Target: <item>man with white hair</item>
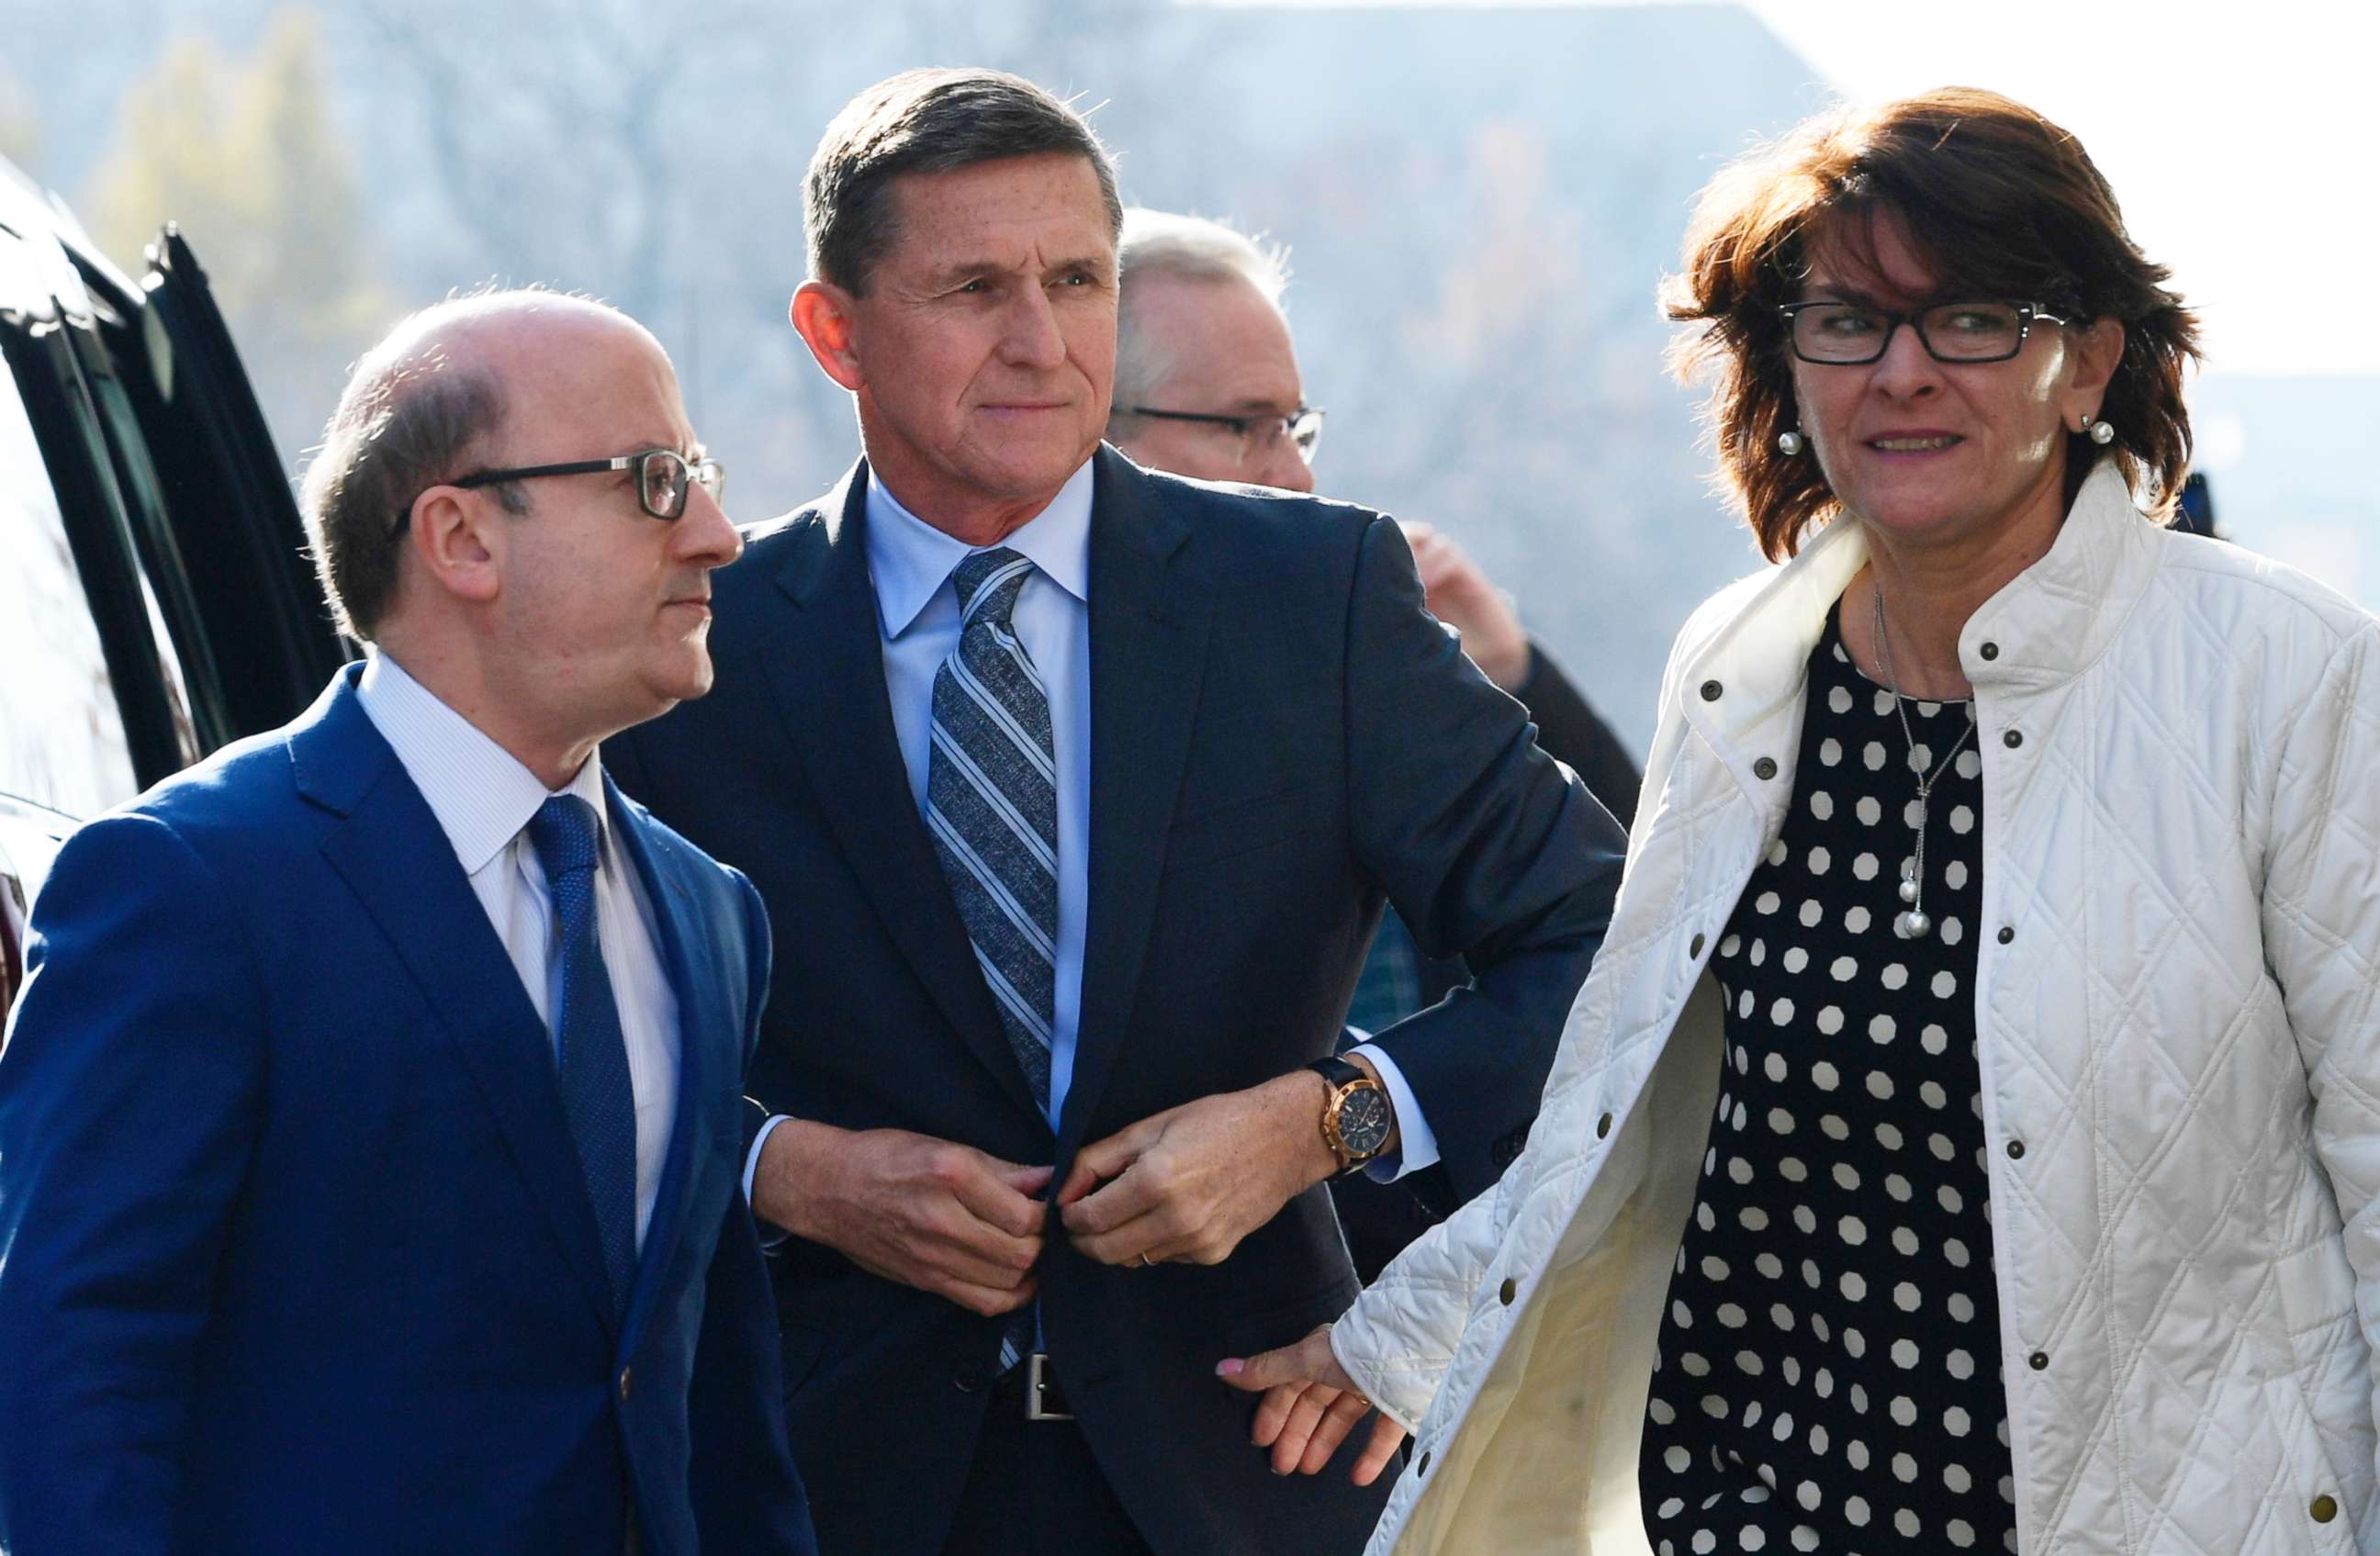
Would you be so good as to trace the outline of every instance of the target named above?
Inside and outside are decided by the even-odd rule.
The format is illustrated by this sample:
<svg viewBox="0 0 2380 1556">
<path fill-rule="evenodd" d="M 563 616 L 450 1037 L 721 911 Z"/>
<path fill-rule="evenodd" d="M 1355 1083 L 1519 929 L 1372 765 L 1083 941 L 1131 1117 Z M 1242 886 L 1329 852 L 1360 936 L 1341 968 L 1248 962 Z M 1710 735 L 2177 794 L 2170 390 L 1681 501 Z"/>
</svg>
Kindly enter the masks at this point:
<svg viewBox="0 0 2380 1556">
<path fill-rule="evenodd" d="M 1126 210 L 1119 249 L 1120 296 L 1116 376 L 1108 439 L 1141 464 L 1173 474 L 1309 492 L 1324 413 L 1307 404 L 1281 300 L 1289 279 L 1282 253 L 1218 221 L 1140 208 Z M 1633 819 L 1640 777 L 1617 738 L 1546 651 L 1525 633 L 1510 601 L 1448 536 L 1423 523 L 1402 523 L 1431 612 L 1458 633 L 1465 650 L 1489 680 L 1529 709 L 1541 748 L 1570 766 L 1624 827 Z M 1483 1185 L 1454 1183 L 1427 1152 L 1427 1132 L 1408 1128 L 1402 1157 L 1332 1185 L 1359 1273 L 1367 1281 L 1405 1245 Z M 1366 957 L 1348 1016 L 1357 1036 L 1392 1024 L 1470 981 L 1459 959 L 1427 959 L 1390 907 Z M 1531 1118 L 1518 1116 L 1499 1133 L 1495 1154 L 1506 1163 L 1518 1153 Z M 1354 1050 L 1393 1078 L 1394 1061 L 1366 1045 Z M 1408 1118 L 1420 1118 L 1419 1104 L 1402 1098 Z"/>
<path fill-rule="evenodd" d="M 587 300 L 529 291 L 460 298 L 413 316 L 358 365 L 306 482 L 309 529 L 333 613 L 370 651 L 288 727 L 236 745 L 74 834 L 33 908 L 30 971 L 0 1060 L 0 1551 L 287 1553 L 808 1553 L 813 1540 L 777 1405 L 779 1355 L 759 1247 L 740 1188 L 742 1075 L 768 988 L 770 936 L 758 894 L 611 786 L 597 743 L 709 688 L 710 573 L 742 550 L 661 346 L 625 315 Z"/>
</svg>

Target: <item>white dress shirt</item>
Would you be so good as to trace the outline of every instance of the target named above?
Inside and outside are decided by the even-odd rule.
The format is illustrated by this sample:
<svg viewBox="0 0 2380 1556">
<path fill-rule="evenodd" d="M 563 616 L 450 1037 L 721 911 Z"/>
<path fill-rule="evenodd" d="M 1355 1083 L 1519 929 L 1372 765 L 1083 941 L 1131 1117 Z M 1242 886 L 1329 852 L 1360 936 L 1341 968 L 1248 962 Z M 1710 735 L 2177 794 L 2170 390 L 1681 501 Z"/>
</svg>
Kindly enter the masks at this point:
<svg viewBox="0 0 2380 1556">
<path fill-rule="evenodd" d="M 358 701 L 430 805 L 550 1036 L 560 1002 L 561 967 L 545 874 L 526 826 L 551 793 L 539 778 L 489 737 L 408 675 L 395 660 L 375 649 L 358 684 Z M 619 1014 L 636 1109 L 637 1235 L 640 1250 L 665 1163 L 675 1115 L 681 1043 L 676 999 L 660 955 L 651 909 L 637 870 L 613 843 L 599 757 L 591 754 L 563 791 L 587 802 L 597 818 L 599 844 L 595 885 L 598 938 Z"/>
<path fill-rule="evenodd" d="M 1094 465 L 1087 461 L 1039 513 L 999 543 L 1035 563 L 1014 603 L 1012 619 L 1015 633 L 1038 671 L 1050 701 L 1055 760 L 1058 838 L 1058 904 L 1049 1122 L 1058 1128 L 1076 1049 L 1087 924 L 1091 725 L 1088 571 Z M 914 802 L 923 814 L 929 780 L 933 682 L 939 668 L 956 648 L 964 626 L 952 573 L 975 549 L 908 512 L 870 470 L 866 496 L 866 550 L 876 599 L 891 714 Z M 1371 1175 L 1388 1180 L 1435 1164 L 1439 1154 L 1418 1104 L 1393 1060 L 1374 1045 L 1356 1048 L 1379 1072 L 1400 1128 L 1400 1153 L 1372 1164 Z M 770 1118 L 747 1158 L 745 1185 L 748 1201 L 761 1146 L 782 1118 Z"/>
</svg>

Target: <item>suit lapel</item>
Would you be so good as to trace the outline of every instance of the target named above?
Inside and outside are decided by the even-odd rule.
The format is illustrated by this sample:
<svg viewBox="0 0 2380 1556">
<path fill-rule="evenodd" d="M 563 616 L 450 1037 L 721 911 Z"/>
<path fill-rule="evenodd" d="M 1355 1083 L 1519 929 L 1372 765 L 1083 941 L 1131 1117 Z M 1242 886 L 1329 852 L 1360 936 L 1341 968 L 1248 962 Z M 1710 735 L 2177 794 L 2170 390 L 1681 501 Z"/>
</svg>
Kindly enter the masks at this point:
<svg viewBox="0 0 2380 1556">
<path fill-rule="evenodd" d="M 615 1321 L 592 1207 L 562 1107 L 548 1033 L 429 805 L 356 700 L 352 687 L 360 667 L 350 667 L 287 739 L 299 789 L 311 800 L 346 817 L 323 843 L 323 853 L 374 921 L 423 992 L 443 1032 L 494 1116 L 515 1164 L 549 1222 L 567 1264 L 608 1330 Z"/>
<path fill-rule="evenodd" d="M 776 575 L 785 620 L 757 633 L 771 694 L 830 830 L 891 936 L 959 1036 L 1019 1105 L 1038 1117 L 1040 1112 L 1005 1036 L 911 791 L 892 718 L 884 673 L 879 611 L 867 563 L 865 531 L 866 467 L 863 462 L 808 523 L 787 535 L 789 554 Z"/>
<path fill-rule="evenodd" d="M 1062 1117 L 1058 1159 L 1063 1163 L 1080 1143 L 1125 1034 L 1153 918 L 1165 844 L 1186 762 L 1206 657 L 1209 602 L 1188 582 L 1185 552 L 1196 543 L 1190 526 L 1159 485 L 1104 446 L 1098 452 L 1090 547 L 1091 783 L 1088 922 L 1075 1060 Z"/>
<path fill-rule="evenodd" d="M 740 926 L 701 923 L 689 887 L 645 836 L 643 818 L 605 777 L 607 809 L 620 853 L 640 879 L 677 1010 L 678 1065 L 675 1115 L 664 1167 L 643 1242 L 621 1348 L 624 1355 L 636 1347 L 684 1230 L 698 1166 L 695 1157 L 710 1132 L 704 1105 L 719 1065 L 739 1069 L 745 1024 L 734 1017 L 727 991 L 748 984 L 748 967 L 729 967 L 724 950 L 747 947 Z M 698 947 L 705 955 L 699 970 L 688 959 Z"/>
</svg>

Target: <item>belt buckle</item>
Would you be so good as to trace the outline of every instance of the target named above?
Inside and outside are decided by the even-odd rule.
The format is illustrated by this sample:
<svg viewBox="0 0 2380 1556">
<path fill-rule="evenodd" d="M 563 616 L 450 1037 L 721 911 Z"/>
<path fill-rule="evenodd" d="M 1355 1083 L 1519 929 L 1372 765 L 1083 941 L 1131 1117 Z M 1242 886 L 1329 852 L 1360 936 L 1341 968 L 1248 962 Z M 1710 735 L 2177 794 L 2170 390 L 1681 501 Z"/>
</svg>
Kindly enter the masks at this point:
<svg viewBox="0 0 2380 1556">
<path fill-rule="evenodd" d="M 1026 1419 L 1029 1422 L 1050 1421 L 1074 1421 L 1076 1417 L 1066 1406 L 1066 1401 L 1062 1389 L 1056 1381 L 1047 1354 L 1036 1352 L 1026 1356 Z"/>
</svg>

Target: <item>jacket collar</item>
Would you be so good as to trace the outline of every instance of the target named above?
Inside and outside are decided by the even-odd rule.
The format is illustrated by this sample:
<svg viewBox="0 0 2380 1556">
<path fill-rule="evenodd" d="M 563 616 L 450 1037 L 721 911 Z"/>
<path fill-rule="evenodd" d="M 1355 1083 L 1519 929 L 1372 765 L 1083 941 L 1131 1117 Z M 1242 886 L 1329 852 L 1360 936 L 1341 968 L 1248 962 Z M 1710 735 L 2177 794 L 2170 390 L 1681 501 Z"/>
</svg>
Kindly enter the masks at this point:
<svg viewBox="0 0 2380 1556">
<path fill-rule="evenodd" d="M 2137 508 L 2114 460 L 2104 458 L 2083 483 L 2049 551 L 2001 588 L 1973 614 L 1960 635 L 1960 661 L 1980 694 L 2049 687 L 2079 674 L 2103 653 L 2149 585 L 2159 561 L 2152 525 Z M 1808 657 L 1823 631 L 1828 612 L 1869 558 L 1865 532 L 1856 522 L 1828 525 L 1791 561 L 1747 584 L 1751 595 L 1693 658 L 1673 694 L 1682 698 L 1684 717 L 1732 763 L 1768 756 L 1789 766 L 1798 740 L 1800 705 Z"/>
</svg>

